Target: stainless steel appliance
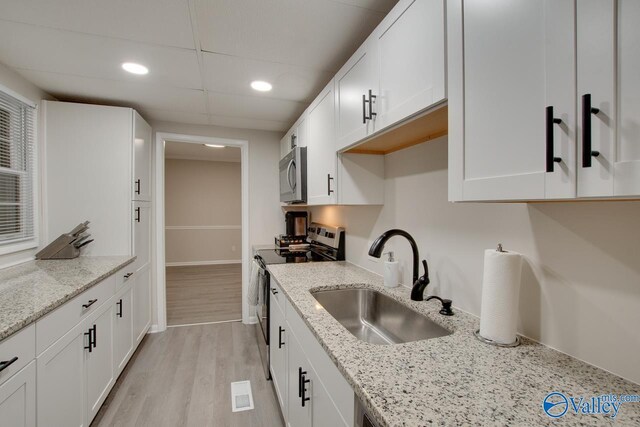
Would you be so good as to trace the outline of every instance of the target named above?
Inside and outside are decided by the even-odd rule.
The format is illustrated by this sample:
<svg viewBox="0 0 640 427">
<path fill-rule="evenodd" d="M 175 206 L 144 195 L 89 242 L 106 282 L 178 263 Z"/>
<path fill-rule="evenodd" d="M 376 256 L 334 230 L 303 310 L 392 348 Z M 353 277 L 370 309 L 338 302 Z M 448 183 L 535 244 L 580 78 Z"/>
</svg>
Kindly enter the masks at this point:
<svg viewBox="0 0 640 427">
<path fill-rule="evenodd" d="M 89 239 L 90 234 L 84 234 L 89 227 L 89 220 L 76 226 L 72 231 L 61 235 L 35 255 L 35 258 L 39 260 L 54 259 L 72 259 L 78 257 L 80 254 L 80 249 L 93 241 L 95 239 Z"/>
<path fill-rule="evenodd" d="M 269 361 L 269 348 L 270 338 L 269 333 L 270 299 L 271 292 L 270 275 L 267 269 L 268 265 L 290 263 L 341 261 L 345 260 L 345 228 L 312 223 L 308 229 L 308 233 L 305 243 L 291 248 L 287 247 L 271 249 L 264 249 L 256 251 L 254 258 L 260 266 L 259 294 L 256 314 L 258 321 L 256 332 L 259 349 L 265 371 L 266 378 L 270 380 Z"/>
<path fill-rule="evenodd" d="M 280 201 L 288 203 L 305 203 L 307 199 L 306 172 L 306 147 L 296 147 L 279 161 L 280 191 Z"/>
</svg>

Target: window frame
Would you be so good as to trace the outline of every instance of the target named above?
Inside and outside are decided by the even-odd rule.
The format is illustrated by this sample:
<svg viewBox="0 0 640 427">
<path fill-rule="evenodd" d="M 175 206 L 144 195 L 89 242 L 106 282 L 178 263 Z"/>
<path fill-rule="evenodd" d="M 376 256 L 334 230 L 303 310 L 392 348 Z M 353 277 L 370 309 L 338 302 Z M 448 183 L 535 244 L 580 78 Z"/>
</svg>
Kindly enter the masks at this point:
<svg viewBox="0 0 640 427">
<path fill-rule="evenodd" d="M 33 148 L 32 183 L 31 193 L 33 210 L 33 236 L 15 240 L 4 243 L 0 243 L 0 256 L 13 254 L 28 250 L 38 248 L 40 240 L 40 200 L 39 185 L 40 175 L 39 152 L 39 146 L 38 142 L 39 138 L 39 113 L 38 104 L 30 99 L 0 84 L 0 92 L 10 96 L 25 104 L 33 109 Z M 5 171 L 3 172 L 12 173 L 16 171 Z"/>
</svg>

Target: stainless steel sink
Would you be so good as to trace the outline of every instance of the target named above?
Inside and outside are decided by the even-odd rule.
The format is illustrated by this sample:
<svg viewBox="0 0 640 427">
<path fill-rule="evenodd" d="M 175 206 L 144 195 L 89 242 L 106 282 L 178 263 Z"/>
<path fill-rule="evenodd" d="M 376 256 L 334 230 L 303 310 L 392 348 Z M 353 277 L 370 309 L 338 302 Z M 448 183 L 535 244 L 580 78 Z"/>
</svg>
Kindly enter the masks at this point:
<svg viewBox="0 0 640 427">
<path fill-rule="evenodd" d="M 375 290 L 364 288 L 317 291 L 311 293 L 314 297 L 324 308 L 329 313 L 350 332 L 360 340 L 374 344 L 396 344 L 446 336 L 452 334 L 448 330 L 390 297 Z"/>
</svg>

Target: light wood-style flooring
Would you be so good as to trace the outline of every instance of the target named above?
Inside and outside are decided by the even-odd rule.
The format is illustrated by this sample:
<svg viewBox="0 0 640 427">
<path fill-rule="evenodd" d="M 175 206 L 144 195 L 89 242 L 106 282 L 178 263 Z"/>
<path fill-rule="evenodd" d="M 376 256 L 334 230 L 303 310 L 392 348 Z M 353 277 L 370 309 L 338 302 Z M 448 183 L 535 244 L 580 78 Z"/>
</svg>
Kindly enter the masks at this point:
<svg viewBox="0 0 640 427">
<path fill-rule="evenodd" d="M 169 328 L 166 332 L 148 335 L 122 374 L 94 420 L 91 427 L 123 426 L 152 427 L 207 426 L 249 426 L 282 427 L 283 423 L 271 382 L 265 379 L 255 336 L 255 325 L 245 325 L 239 322 Z M 254 401 L 255 410 L 232 413 L 231 408 L 231 382 L 250 379 Z"/>
<path fill-rule="evenodd" d="M 242 318 L 242 306 L 241 302 L 242 294 L 241 264 L 227 264 L 223 265 L 167 267 L 166 272 L 167 325 L 179 325 L 238 320 Z"/>
</svg>

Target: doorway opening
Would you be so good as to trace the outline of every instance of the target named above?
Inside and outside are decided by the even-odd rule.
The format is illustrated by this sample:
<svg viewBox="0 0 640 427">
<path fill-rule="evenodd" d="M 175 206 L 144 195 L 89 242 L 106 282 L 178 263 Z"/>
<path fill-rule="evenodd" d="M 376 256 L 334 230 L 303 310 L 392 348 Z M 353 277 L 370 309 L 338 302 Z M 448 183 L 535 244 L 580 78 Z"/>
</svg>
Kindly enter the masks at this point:
<svg viewBox="0 0 640 427">
<path fill-rule="evenodd" d="M 244 141 L 186 135 L 158 133 L 156 137 L 156 194 L 158 202 L 156 207 L 157 273 L 157 295 L 158 331 L 164 330 L 168 326 L 176 326 L 235 321 L 251 322 L 246 301 L 248 269 L 248 143 Z"/>
<path fill-rule="evenodd" d="M 215 144 L 193 144 L 176 141 L 165 141 L 165 249 L 167 325 L 172 326 L 242 320 L 241 223 L 241 148 Z"/>
</svg>

